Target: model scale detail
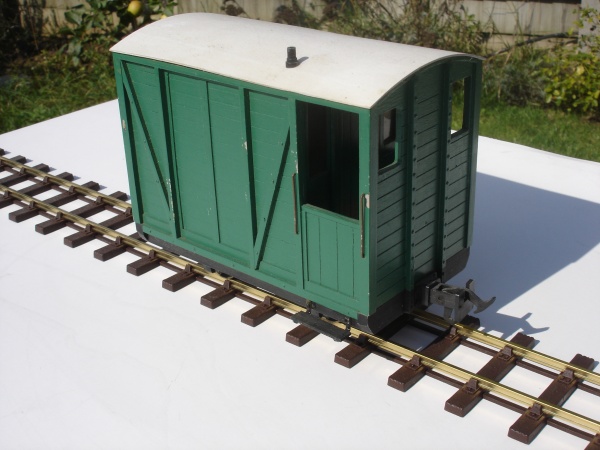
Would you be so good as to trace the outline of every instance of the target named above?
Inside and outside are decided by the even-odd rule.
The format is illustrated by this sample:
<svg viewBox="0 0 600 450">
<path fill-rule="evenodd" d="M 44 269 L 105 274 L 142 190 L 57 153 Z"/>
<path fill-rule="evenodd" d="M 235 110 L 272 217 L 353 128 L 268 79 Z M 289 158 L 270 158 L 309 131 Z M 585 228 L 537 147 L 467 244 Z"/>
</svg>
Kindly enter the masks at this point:
<svg viewBox="0 0 600 450">
<path fill-rule="evenodd" d="M 228 16 L 198 13 L 174 16 L 142 28 L 112 47 L 134 217 L 139 231 L 147 240 L 196 260 L 210 268 L 238 277 L 309 308 L 302 321 L 312 323 L 321 316 L 332 317 L 369 332 L 378 332 L 402 314 L 437 303 L 445 307 L 445 317 L 451 321 L 461 320 L 475 304 L 480 311 L 490 303 L 480 300 L 469 287 L 461 289 L 443 284 L 466 266 L 472 234 L 481 75 L 481 60 L 469 55 L 339 35 L 331 33 Z M 462 89 L 462 128 L 451 131 L 453 91 Z"/>
</svg>

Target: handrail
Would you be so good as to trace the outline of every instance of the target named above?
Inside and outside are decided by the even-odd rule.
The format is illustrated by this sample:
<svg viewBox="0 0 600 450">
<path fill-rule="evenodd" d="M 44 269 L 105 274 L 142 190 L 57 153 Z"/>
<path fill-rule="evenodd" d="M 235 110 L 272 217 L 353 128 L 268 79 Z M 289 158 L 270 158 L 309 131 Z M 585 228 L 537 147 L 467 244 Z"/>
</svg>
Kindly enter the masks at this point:
<svg viewBox="0 0 600 450">
<path fill-rule="evenodd" d="M 361 258 L 365 258 L 365 245 L 364 241 L 365 227 L 364 221 L 365 211 L 365 200 L 366 196 L 363 192 L 360 197 L 359 221 L 360 231 L 360 250 Z"/>
<path fill-rule="evenodd" d="M 293 199 L 294 221 L 294 233 L 298 235 L 298 214 L 297 209 L 298 207 L 297 202 L 296 181 L 296 173 L 292 173 L 292 191 Z"/>
</svg>

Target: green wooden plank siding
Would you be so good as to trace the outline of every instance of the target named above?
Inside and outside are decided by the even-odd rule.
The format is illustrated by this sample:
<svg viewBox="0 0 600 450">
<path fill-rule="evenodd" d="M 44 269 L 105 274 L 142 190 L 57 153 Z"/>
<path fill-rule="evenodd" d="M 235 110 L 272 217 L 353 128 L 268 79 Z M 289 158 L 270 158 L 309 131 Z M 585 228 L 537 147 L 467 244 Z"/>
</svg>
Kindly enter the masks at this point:
<svg viewBox="0 0 600 450">
<path fill-rule="evenodd" d="M 472 123 L 467 133 L 450 136 L 448 125 L 448 82 L 472 75 L 474 85 L 470 98 L 478 92 L 477 64 L 445 63 L 426 68 L 388 94 L 374 111 L 360 110 L 261 87 L 185 68 L 138 58 L 117 56 L 121 108 L 127 101 L 125 133 L 129 175 L 134 177 L 135 208 L 146 233 L 287 290 L 297 295 L 352 317 L 371 314 L 388 300 L 413 287 L 423 276 L 442 270 L 446 260 L 469 244 L 472 216 L 474 166 L 470 159 L 474 153 L 476 125 Z M 335 173 L 331 178 L 332 195 L 339 200 L 331 212 L 303 203 L 303 167 L 297 175 L 298 234 L 294 228 L 292 176 L 298 169 L 298 150 L 302 137 L 295 134 L 299 102 L 317 104 L 331 108 L 331 119 L 336 125 Z M 376 162 L 377 152 L 378 114 L 396 108 L 398 163 L 378 171 Z M 359 195 L 370 194 L 370 206 L 365 209 L 365 259 L 360 256 L 360 231 L 357 210 Z M 350 143 L 360 142 L 359 159 L 347 157 L 345 138 Z"/>
<path fill-rule="evenodd" d="M 441 106 L 443 90 L 442 66 L 436 66 L 416 76 L 414 94 L 414 149 L 412 211 L 412 224 L 411 237 L 413 274 L 415 283 L 437 269 L 436 260 L 438 245 L 438 221 L 442 219 L 439 210 L 440 194 L 439 178 L 440 172 L 440 155 L 443 150 L 443 143 L 440 139 L 440 131 L 446 127 L 441 122 Z"/>
<path fill-rule="evenodd" d="M 347 132 L 352 143 L 361 135 L 361 146 L 368 144 L 369 129 L 364 121 L 360 131 L 359 113 L 367 115 L 358 108 L 339 109 L 339 105 L 308 98 L 289 99 L 283 93 L 267 89 L 263 91 L 240 82 L 185 68 L 139 58 L 115 56 L 119 67 L 135 66 L 132 78 L 126 70 L 116 72 L 119 84 L 121 108 L 128 124 L 138 122 L 135 127 L 124 128 L 130 178 L 135 179 L 133 192 L 141 192 L 133 203 L 144 230 L 153 236 L 282 288 L 353 317 L 369 313 L 367 258 L 360 258 L 360 239 L 357 221 L 338 214 L 323 213 L 323 227 L 332 226 L 335 241 L 326 240 L 326 246 L 337 241 L 333 259 L 324 256 L 323 273 L 325 284 L 313 283 L 313 290 L 304 287 L 302 233 L 304 226 L 300 206 L 298 210 L 298 234 L 295 229 L 292 190 L 292 176 L 297 170 L 296 104 L 298 99 L 337 109 L 340 134 L 334 138 L 343 144 Z M 361 182 L 353 177 L 353 190 L 338 194 L 348 205 L 339 205 L 343 209 L 357 208 L 359 184 L 362 192 L 368 193 L 368 175 Z M 338 159 L 347 165 L 358 165 L 358 160 L 339 153 Z M 164 224 L 153 221 L 148 212 L 156 211 L 155 218 L 165 220 Z M 340 164 L 338 184 L 342 186 L 344 168 Z M 137 100 L 137 91 L 142 91 L 143 100 Z M 155 209 L 162 201 L 164 210 Z M 368 156 L 360 164 L 368 164 Z"/>
<path fill-rule="evenodd" d="M 355 220 L 333 215 L 329 212 L 306 204 L 303 208 L 303 220 L 305 229 L 306 263 L 306 276 L 305 287 L 308 291 L 320 295 L 327 295 L 328 299 L 323 306 L 334 307 L 336 303 L 340 305 L 350 305 L 357 301 L 359 279 L 366 275 L 359 273 L 359 268 L 356 261 L 360 246 L 360 237 L 358 227 Z"/>
<path fill-rule="evenodd" d="M 470 236 L 472 225 L 477 134 L 478 130 L 478 111 L 479 69 L 479 64 L 450 64 L 449 85 L 458 80 L 464 79 L 465 115 L 464 130 L 452 135 L 449 124 L 447 129 L 448 139 L 446 162 L 446 178 L 444 204 L 444 221 L 442 225 L 443 241 L 442 257 L 443 263 L 458 252 L 470 246 Z M 448 100 L 448 114 L 450 123 L 452 107 L 451 103 L 452 95 L 449 91 Z"/>
<path fill-rule="evenodd" d="M 238 87 L 216 83 L 208 82 L 208 105 L 210 113 L 210 124 L 213 164 L 218 215 L 221 252 L 231 258 L 249 266 L 248 235 L 240 230 L 240 223 L 249 226 L 247 214 L 247 201 L 248 187 L 239 182 L 247 178 L 248 167 L 244 145 L 244 131 L 242 125 L 242 107 Z"/>
<path fill-rule="evenodd" d="M 186 189 L 178 189 L 178 215 L 181 238 L 195 244 L 216 248 L 219 241 L 218 212 L 216 204 L 209 122 L 209 116 L 207 104 L 207 88 L 205 80 L 169 73 L 167 78 L 169 87 L 170 109 L 174 162 L 177 175 L 177 185 Z"/>
<path fill-rule="evenodd" d="M 379 171 L 377 178 L 376 220 L 376 256 L 375 288 L 376 298 L 373 306 L 379 306 L 406 288 L 407 278 L 406 274 L 407 262 L 406 234 L 407 230 L 406 202 L 407 178 L 407 138 L 408 128 L 406 122 L 408 114 L 404 103 L 405 99 L 405 93 L 403 89 L 393 95 L 393 100 L 386 107 L 386 111 L 392 108 L 396 108 L 396 133 L 398 160 L 396 165 Z"/>
<path fill-rule="evenodd" d="M 251 155 L 253 193 L 256 240 L 254 248 L 257 266 L 261 272 L 274 276 L 292 285 L 296 285 L 298 261 L 301 257 L 294 229 L 293 218 L 294 217 L 291 178 L 295 170 L 296 158 L 290 155 L 290 119 L 288 115 L 288 100 L 282 97 L 251 91 L 248 95 L 249 123 L 251 138 L 248 151 Z"/>
<path fill-rule="evenodd" d="M 164 117 L 162 107 L 161 89 L 158 73 L 153 67 L 132 63 L 123 63 L 124 76 L 128 82 L 126 86 L 130 102 L 131 124 L 135 147 L 132 152 L 138 172 L 139 196 L 138 200 L 141 212 L 141 219 L 149 226 L 171 236 L 173 227 L 172 216 L 171 183 L 166 142 Z"/>
<path fill-rule="evenodd" d="M 377 246 L 375 287 L 378 306 L 405 289 L 409 290 L 425 276 L 435 272 L 440 276 L 447 259 L 468 246 L 468 234 L 471 218 L 472 189 L 474 142 L 474 116 L 468 117 L 472 125 L 466 133 L 450 137 L 450 87 L 452 81 L 472 74 L 478 64 L 448 63 L 433 66 L 416 74 L 412 81 L 397 88 L 382 100 L 376 112 L 381 113 L 395 107 L 397 112 L 409 115 L 411 120 L 404 124 L 397 138 L 402 149 L 400 154 L 406 161 L 391 169 L 385 169 L 377 174 L 376 237 Z M 378 132 L 376 125 L 372 125 L 372 133 Z M 376 146 L 377 138 L 371 143 Z"/>
</svg>

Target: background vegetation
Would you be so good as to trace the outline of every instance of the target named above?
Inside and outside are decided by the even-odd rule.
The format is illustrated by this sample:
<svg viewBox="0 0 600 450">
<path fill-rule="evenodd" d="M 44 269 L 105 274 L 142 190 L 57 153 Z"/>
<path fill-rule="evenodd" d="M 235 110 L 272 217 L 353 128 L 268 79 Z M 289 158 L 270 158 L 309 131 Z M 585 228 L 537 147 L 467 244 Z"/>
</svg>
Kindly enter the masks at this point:
<svg viewBox="0 0 600 450">
<path fill-rule="evenodd" d="M 325 0 L 325 6 L 317 14 L 313 8 L 304 9 L 294 0 L 287 6 L 280 6 L 274 13 L 274 21 L 377 39 L 478 54 L 484 58 L 484 82 L 480 134 L 580 158 L 600 161 L 600 36 L 579 36 L 576 29 L 570 35 L 550 36 L 563 38 L 554 45 L 541 48 L 533 45 L 536 40 L 516 35 L 516 44 L 491 52 L 486 43 L 495 30 L 486 28 L 464 9 L 457 0 L 399 0 L 395 2 L 376 0 Z M 60 27 L 53 21 L 44 21 L 41 12 L 42 0 L 4 0 L 0 9 L 0 133 L 25 126 L 52 117 L 115 98 L 116 94 L 109 48 L 122 37 L 140 27 L 173 13 L 175 2 L 168 0 L 90 0 L 69 10 L 65 15 L 67 25 Z M 600 12 L 592 9 L 581 9 L 578 27 L 588 26 L 600 28 Z M 230 15 L 246 15 L 236 0 L 223 0 L 221 10 Z"/>
</svg>

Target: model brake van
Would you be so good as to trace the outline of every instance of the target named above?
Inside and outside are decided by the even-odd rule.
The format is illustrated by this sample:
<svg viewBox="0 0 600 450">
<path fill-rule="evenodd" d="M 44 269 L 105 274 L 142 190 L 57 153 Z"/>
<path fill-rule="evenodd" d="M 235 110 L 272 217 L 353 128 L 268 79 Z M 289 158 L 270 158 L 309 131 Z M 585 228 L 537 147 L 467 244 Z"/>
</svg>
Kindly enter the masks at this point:
<svg viewBox="0 0 600 450">
<path fill-rule="evenodd" d="M 481 69 L 481 61 L 475 56 L 366 39 L 224 15 L 198 13 L 173 16 L 142 28 L 112 47 L 134 217 L 140 233 L 149 241 L 189 257 L 210 268 L 250 282 L 309 308 L 311 314 L 343 320 L 365 330 L 376 332 L 404 313 L 433 303 L 427 294 L 431 282 L 444 283 L 466 266 L 472 234 Z M 452 310 L 456 321 L 466 314 L 464 300 Z M 460 129 L 451 130 L 452 111 L 459 111 Z"/>
</svg>

